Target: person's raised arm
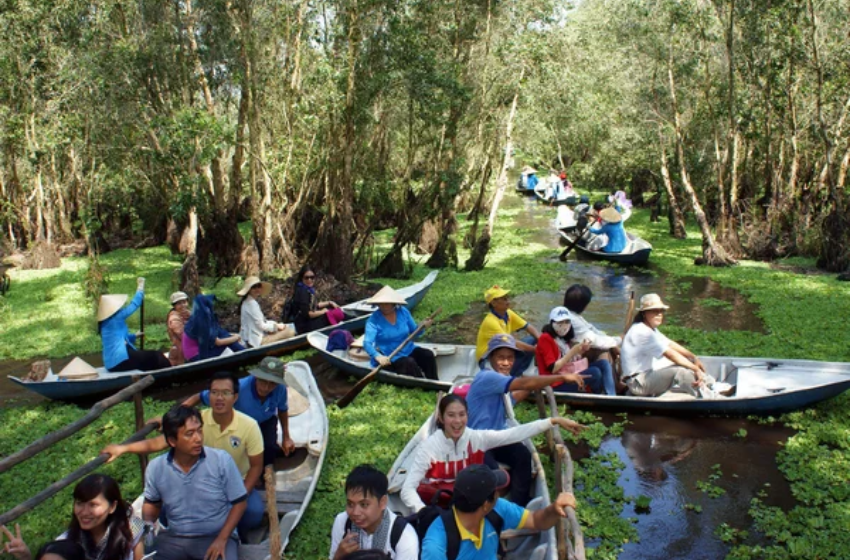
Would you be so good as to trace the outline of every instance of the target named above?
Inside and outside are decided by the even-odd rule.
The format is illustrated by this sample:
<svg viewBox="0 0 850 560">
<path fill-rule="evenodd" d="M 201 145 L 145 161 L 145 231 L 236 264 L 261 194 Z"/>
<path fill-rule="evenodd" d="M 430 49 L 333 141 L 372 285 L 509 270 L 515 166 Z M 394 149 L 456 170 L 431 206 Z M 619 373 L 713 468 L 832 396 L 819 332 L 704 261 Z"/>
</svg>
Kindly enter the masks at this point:
<svg viewBox="0 0 850 560">
<path fill-rule="evenodd" d="M 539 390 L 549 386 L 565 383 L 577 383 L 580 381 L 583 385 L 583 378 L 577 374 L 558 374 L 555 375 L 521 376 L 513 379 L 510 384 L 509 389 L 515 401 L 519 402 L 527 398 L 529 392 Z"/>
<path fill-rule="evenodd" d="M 576 500 L 572 493 L 563 492 L 558 495 L 555 501 L 545 508 L 534 511 L 527 519 L 522 529 L 542 531 L 547 530 L 555 525 L 559 519 L 563 518 L 567 515 L 565 510 L 567 507 L 576 508 Z"/>
<path fill-rule="evenodd" d="M 100 453 L 106 453 L 110 456 L 106 463 L 112 462 L 125 453 L 142 454 L 148 454 L 158 452 L 167 449 L 168 445 L 164 436 L 160 435 L 155 437 L 128 444 L 112 444 L 105 447 Z"/>
<path fill-rule="evenodd" d="M 10 540 L 2 546 L 0 550 L 12 555 L 18 560 L 31 560 L 31 553 L 27 545 L 21 536 L 21 532 L 19 524 L 15 524 L 15 534 L 13 535 L 9 529 L 4 525 L 0 525 L 0 544 L 3 544 L 3 535 Z"/>
</svg>

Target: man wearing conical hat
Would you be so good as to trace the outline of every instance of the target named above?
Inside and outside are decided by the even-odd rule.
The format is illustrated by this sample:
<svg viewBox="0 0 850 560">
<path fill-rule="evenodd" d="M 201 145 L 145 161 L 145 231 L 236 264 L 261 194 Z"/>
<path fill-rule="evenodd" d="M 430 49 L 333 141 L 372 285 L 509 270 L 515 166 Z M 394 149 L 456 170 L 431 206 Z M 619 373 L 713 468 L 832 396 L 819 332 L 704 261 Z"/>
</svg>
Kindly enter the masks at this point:
<svg viewBox="0 0 850 560">
<path fill-rule="evenodd" d="M 170 367 L 170 362 L 160 351 L 140 350 L 135 347 L 136 339 L 144 335 L 141 333 L 131 334 L 126 324 L 126 320 L 140 307 L 144 298 L 145 279 L 140 277 L 137 281 L 137 291 L 130 303 L 127 307 L 122 307 L 129 297 L 123 294 L 103 295 L 100 299 L 97 316 L 98 324 L 98 331 L 102 339 L 104 367 L 111 372 L 119 372 L 135 370 L 151 371 Z"/>
<path fill-rule="evenodd" d="M 521 376 L 526 369 L 531 365 L 535 355 L 536 342 L 540 335 L 539 331 L 511 309 L 508 295 L 510 291 L 495 285 L 485 291 L 484 298 L 488 306 L 488 312 L 481 324 L 478 331 L 476 347 L 476 360 L 480 361 L 486 352 L 490 341 L 494 335 L 501 334 L 512 335 L 518 331 L 526 330 L 528 335 L 521 339 L 516 339 L 517 354 L 511 374 L 515 377 Z"/>
</svg>

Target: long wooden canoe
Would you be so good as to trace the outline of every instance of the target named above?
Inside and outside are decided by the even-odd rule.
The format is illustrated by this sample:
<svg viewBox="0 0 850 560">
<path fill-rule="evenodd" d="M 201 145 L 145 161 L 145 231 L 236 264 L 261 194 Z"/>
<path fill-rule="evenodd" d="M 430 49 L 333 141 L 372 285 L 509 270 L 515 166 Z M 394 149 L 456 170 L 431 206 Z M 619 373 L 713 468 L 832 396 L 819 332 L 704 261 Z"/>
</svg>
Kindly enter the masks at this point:
<svg viewBox="0 0 850 560">
<path fill-rule="evenodd" d="M 113 373 L 98 367 L 98 377 L 94 379 L 69 381 L 60 379 L 51 372 L 40 382 L 26 381 L 14 376 L 8 376 L 14 383 L 50 399 L 67 401 L 88 400 L 95 396 L 113 393 L 132 383 L 132 378 L 143 373 L 137 370 Z M 307 332 L 275 343 L 217 357 L 145 373 L 153 376 L 159 382 L 180 380 L 221 369 L 232 369 L 260 361 L 263 357 L 283 354 L 307 345 Z M 329 332 L 338 328 L 353 331 L 363 329 L 368 316 L 377 308 L 362 300 L 341 307 L 353 318 L 336 325 L 328 327 L 316 332 Z M 407 301 L 408 308 L 413 309 L 424 297 L 437 277 L 438 271 L 432 271 L 422 281 L 397 290 Z"/>
<path fill-rule="evenodd" d="M 617 253 L 607 253 L 603 251 L 595 251 L 587 248 L 584 238 L 574 245 L 577 250 L 593 258 L 617 263 L 627 265 L 645 265 L 648 261 L 653 247 L 646 241 L 632 234 L 627 233 L 628 243 L 624 251 Z M 572 243 L 575 239 L 576 235 L 575 231 L 568 231 L 559 229 L 559 233 L 568 243 Z"/>
<path fill-rule="evenodd" d="M 506 554 L 503 560 L 557 560 L 557 549 L 555 529 L 540 532 L 518 531 L 504 531 L 501 538 L 506 544 Z M 389 480 L 389 509 L 407 516 L 413 512 L 401 501 L 400 492 L 406 478 L 407 472 L 415 457 L 419 447 L 436 429 L 436 409 L 405 447 L 393 465 L 388 476 Z M 550 496 L 544 470 L 537 452 L 529 439 L 523 442 L 532 454 L 532 468 L 535 476 L 532 491 L 532 499 L 526 507 L 530 510 L 545 508 L 550 504 Z M 510 399 L 505 398 L 508 427 L 518 426 Z"/>
<path fill-rule="evenodd" d="M 784 359 L 700 356 L 708 373 L 718 380 L 735 386 L 735 393 L 729 397 L 697 399 L 678 393 L 670 392 L 659 397 L 613 396 L 584 393 L 556 393 L 557 400 L 575 407 L 623 411 L 645 411 L 669 414 L 698 415 L 722 414 L 731 415 L 772 415 L 802 408 L 841 394 L 850 387 L 850 363 Z M 409 377 L 382 370 L 377 377 L 382 382 L 398 385 L 434 390 L 448 391 L 457 377 L 473 377 L 479 369 L 475 359 L 475 346 L 417 343 L 421 346 L 433 348 L 436 352 L 439 381 Z M 326 336 L 319 333 L 310 333 L 309 342 L 328 362 L 339 369 L 357 377 L 362 377 L 370 371 L 369 362 L 352 359 L 346 351 L 326 352 Z M 536 375 L 536 369 L 530 368 L 525 375 Z"/>
</svg>

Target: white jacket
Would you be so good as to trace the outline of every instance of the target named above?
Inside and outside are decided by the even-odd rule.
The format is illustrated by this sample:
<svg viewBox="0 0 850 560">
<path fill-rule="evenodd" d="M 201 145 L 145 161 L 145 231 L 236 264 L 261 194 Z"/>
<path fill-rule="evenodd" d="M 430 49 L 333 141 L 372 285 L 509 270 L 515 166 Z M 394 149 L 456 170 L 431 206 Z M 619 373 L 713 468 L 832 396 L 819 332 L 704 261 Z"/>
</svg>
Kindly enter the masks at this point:
<svg viewBox="0 0 850 560">
<path fill-rule="evenodd" d="M 274 321 L 267 321 L 264 316 L 259 304 L 254 298 L 249 296 L 244 301 L 241 306 L 240 315 L 241 325 L 240 336 L 244 342 L 255 348 L 261 345 L 264 334 L 270 334 L 277 331 L 277 323 Z"/>
<path fill-rule="evenodd" d="M 574 340 L 579 341 L 590 340 L 592 348 L 607 350 L 613 347 L 620 346 L 623 338 L 619 337 L 609 336 L 594 326 L 578 314 L 572 312 L 572 327 L 574 331 Z"/>
<path fill-rule="evenodd" d="M 530 423 L 503 430 L 477 430 L 467 427 L 457 442 L 445 436 L 443 431 L 439 430 L 430 435 L 418 448 L 412 465 L 408 470 L 401 492 L 402 501 L 415 512 L 426 506 L 416 490 L 421 482 L 440 481 L 452 482 L 459 471 L 472 464 L 483 464 L 484 453 L 488 450 L 522 441 L 541 433 L 552 427 L 550 419 L 542 419 Z"/>
</svg>

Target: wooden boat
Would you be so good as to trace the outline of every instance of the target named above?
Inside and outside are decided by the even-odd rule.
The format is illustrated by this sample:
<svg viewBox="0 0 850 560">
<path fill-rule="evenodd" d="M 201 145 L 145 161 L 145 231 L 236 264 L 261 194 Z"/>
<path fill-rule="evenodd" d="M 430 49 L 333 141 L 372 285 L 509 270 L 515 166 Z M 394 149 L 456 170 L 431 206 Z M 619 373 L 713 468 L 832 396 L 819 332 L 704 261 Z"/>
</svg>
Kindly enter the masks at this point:
<svg viewBox="0 0 850 560">
<path fill-rule="evenodd" d="M 298 411 L 290 410 L 289 419 L 290 436 L 294 441 L 296 449 L 289 457 L 277 459 L 274 466 L 277 509 L 281 548 L 274 558 L 280 558 L 289 541 L 292 532 L 302 517 L 317 487 L 326 454 L 329 431 L 328 418 L 325 404 L 308 364 L 301 360 L 288 363 L 285 378 L 292 402 L 292 392 L 296 391 L 300 395 Z M 266 522 L 248 533 L 239 547 L 239 560 L 271 560 L 270 547 L 270 525 Z M 141 517 L 143 497 L 139 496 L 132 504 L 136 515 Z M 260 494 L 265 504 L 266 496 L 264 489 Z M 161 529 L 157 523 L 155 533 Z"/>
<path fill-rule="evenodd" d="M 588 195 L 573 195 L 562 198 L 554 199 L 549 195 L 549 189 L 548 185 L 544 186 L 538 185 L 534 192 L 535 195 L 538 201 L 549 206 L 575 206 L 581 203 L 587 204 L 589 200 Z"/>
<path fill-rule="evenodd" d="M 607 253 L 603 251 L 595 251 L 587 248 L 585 239 L 580 240 L 575 246 L 575 249 L 593 258 L 601 260 L 605 260 L 625 265 L 634 265 L 641 266 L 647 263 L 652 250 L 652 245 L 640 238 L 632 234 L 627 233 L 628 243 L 624 251 L 617 253 Z M 559 233 L 568 243 L 572 243 L 575 239 L 576 235 L 576 230 L 570 231 L 559 229 Z"/>
<path fill-rule="evenodd" d="M 275 462 L 275 482 L 278 520 L 281 543 L 279 554 L 272 555 L 276 559 L 281 557 L 289 541 L 292 532 L 304 514 L 317 487 L 325 457 L 329 432 L 328 419 L 324 401 L 308 364 L 302 360 L 288 363 L 285 377 L 289 392 L 296 391 L 310 404 L 303 412 L 289 415 L 289 430 L 296 447 L 295 451 L 290 457 L 280 458 Z M 240 546 L 239 553 L 240 560 L 270 560 L 269 537 L 269 526 L 263 526 L 251 532 Z M 265 491 L 262 492 L 265 504 Z"/>
<path fill-rule="evenodd" d="M 749 358 L 700 356 L 711 377 L 735 386 L 735 393 L 729 397 L 696 399 L 682 394 L 669 392 L 659 397 L 613 396 L 584 393 L 555 393 L 558 402 L 581 408 L 608 409 L 619 411 L 645 411 L 669 414 L 698 415 L 722 414 L 731 415 L 773 415 L 806 407 L 840 394 L 850 387 L 850 363 L 764 358 Z M 435 390 L 448 391 L 457 377 L 473 377 L 479 368 L 475 360 L 475 347 L 470 345 L 429 344 L 424 342 L 417 345 L 433 349 L 436 353 L 439 381 L 409 377 L 382 370 L 377 375 L 378 380 L 395 385 Z M 357 377 L 364 377 L 371 369 L 368 362 L 351 358 L 347 351 L 326 352 L 326 337 L 320 333 L 310 333 L 309 342 L 328 362 L 339 369 Z M 536 375 L 536 371 L 532 366 L 526 374 Z"/>
<path fill-rule="evenodd" d="M 263 357 L 282 354 L 307 345 L 307 332 L 275 343 L 217 357 L 144 373 L 136 370 L 125 372 L 109 372 L 99 367 L 97 378 L 71 381 L 61 380 L 51 371 L 42 382 L 27 381 L 14 376 L 9 376 L 10 380 L 27 389 L 50 399 L 69 401 L 90 399 L 96 396 L 113 393 L 132 383 L 132 377 L 142 375 L 152 375 L 160 382 L 189 378 L 216 370 L 238 368 L 247 364 L 259 362 Z M 364 328 L 367 317 L 377 308 L 363 300 L 342 306 L 346 314 L 354 317 L 339 324 L 322 329 L 318 332 L 329 332 L 333 330 L 342 329 L 354 331 Z M 438 271 L 432 271 L 422 281 L 396 290 L 407 300 L 409 309 L 413 309 L 424 297 L 437 277 Z"/>
<path fill-rule="evenodd" d="M 540 532 L 518 531 L 503 531 L 501 537 L 506 546 L 506 553 L 503 560 L 556 560 L 558 556 L 555 529 Z M 436 429 L 436 409 L 404 448 L 389 472 L 389 495 L 388 500 L 389 510 L 409 516 L 412 512 L 401 499 L 400 492 L 406 478 L 407 470 L 414 460 L 420 444 L 428 438 Z M 529 440 L 523 442 L 531 452 L 535 476 L 532 492 L 532 498 L 526 509 L 534 510 L 547 507 L 550 503 L 550 496 L 544 470 L 537 452 Z M 508 416 L 508 426 L 518 426 L 510 399 L 505 398 L 505 405 Z"/>
</svg>

